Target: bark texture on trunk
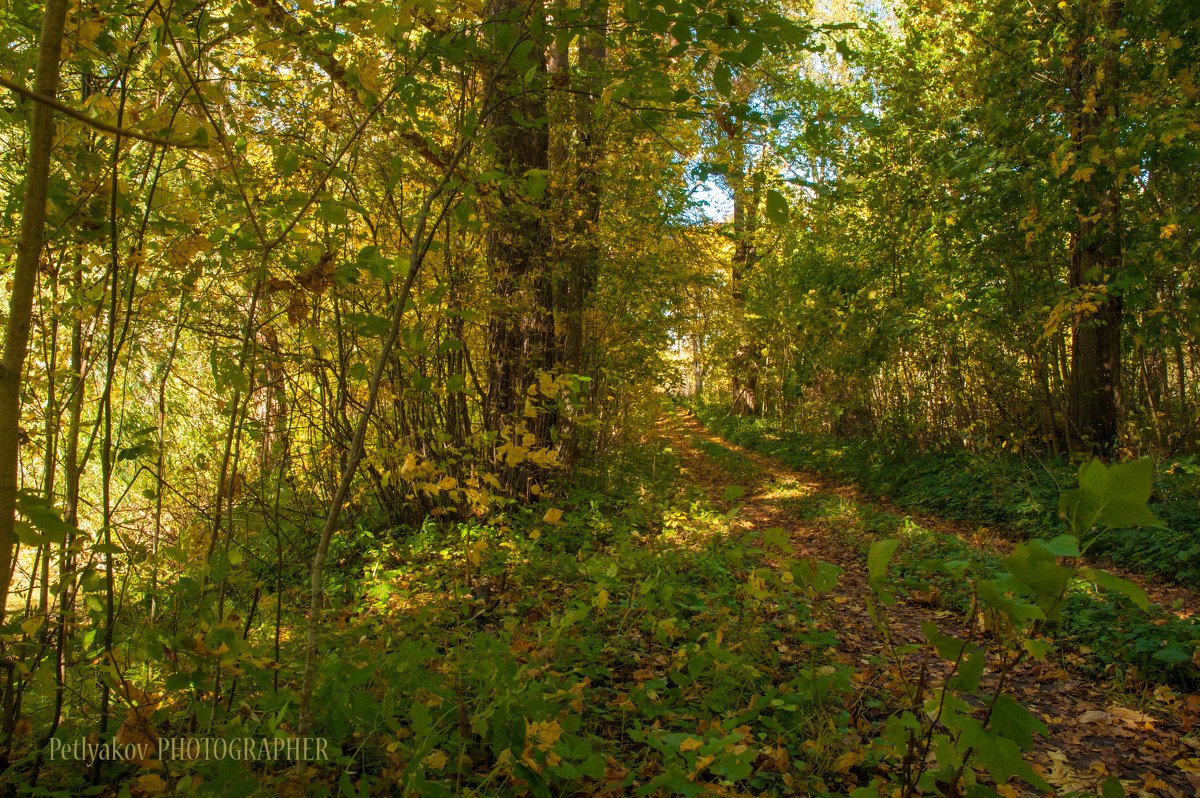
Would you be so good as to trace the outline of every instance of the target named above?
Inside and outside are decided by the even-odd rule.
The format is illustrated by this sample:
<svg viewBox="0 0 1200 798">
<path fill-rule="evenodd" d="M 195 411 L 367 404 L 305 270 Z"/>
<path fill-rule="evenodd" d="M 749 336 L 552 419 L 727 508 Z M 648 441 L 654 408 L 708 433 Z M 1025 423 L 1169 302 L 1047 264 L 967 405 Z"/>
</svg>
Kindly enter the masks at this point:
<svg viewBox="0 0 1200 798">
<path fill-rule="evenodd" d="M 527 61 L 507 65 L 497 81 L 498 98 L 487 121 L 497 169 L 509 176 L 510 184 L 499 192 L 497 205 L 490 213 L 486 252 L 493 282 L 493 299 L 488 329 L 488 429 L 508 432 L 516 445 L 526 446 L 525 432 L 533 435 L 532 446 L 547 447 L 553 422 L 551 415 L 536 408 L 540 398 L 529 394 L 541 371 L 550 371 L 554 362 L 555 329 L 553 311 L 553 285 L 548 255 L 550 236 L 543 200 L 549 161 L 549 138 L 544 120 L 547 114 L 544 86 L 547 58 L 540 32 L 544 26 L 539 23 L 527 26 L 533 43 Z M 539 7 L 509 0 L 496 0 L 490 9 L 499 42 L 502 29 L 517 30 L 523 13 L 540 14 Z M 528 461 L 505 470 L 505 481 L 510 491 L 529 479 Z M 526 83 L 524 76 L 532 67 L 535 71 L 532 82 Z"/>
<path fill-rule="evenodd" d="M 1119 52 L 1108 33 L 1117 28 L 1124 4 L 1119 0 L 1098 0 L 1081 12 L 1081 49 L 1089 37 L 1102 42 L 1096 54 L 1078 53 L 1079 65 L 1072 76 L 1072 92 L 1078 108 L 1071 133 L 1078 166 L 1090 164 L 1094 151 L 1101 155 L 1089 180 L 1080 180 L 1076 196 L 1077 231 L 1073 234 L 1070 276 L 1071 288 L 1094 295 L 1096 308 L 1077 313 L 1072 323 L 1073 336 L 1069 409 L 1075 442 L 1107 457 L 1114 453 L 1120 438 L 1121 331 L 1124 299 L 1111 288 L 1122 267 L 1120 188 L 1113 150 L 1116 144 L 1111 126 L 1119 112 Z"/>
</svg>

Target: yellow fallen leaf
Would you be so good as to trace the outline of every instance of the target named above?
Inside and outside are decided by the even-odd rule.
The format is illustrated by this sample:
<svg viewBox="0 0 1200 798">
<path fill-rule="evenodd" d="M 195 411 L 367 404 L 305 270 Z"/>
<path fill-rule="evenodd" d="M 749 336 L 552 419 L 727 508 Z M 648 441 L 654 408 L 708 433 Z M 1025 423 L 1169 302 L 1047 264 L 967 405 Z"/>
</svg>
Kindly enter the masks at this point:
<svg viewBox="0 0 1200 798">
<path fill-rule="evenodd" d="M 835 771 L 844 773 L 847 772 L 859 762 L 859 754 L 855 751 L 851 750 L 845 752 L 839 756 L 835 763 L 834 768 Z"/>
<path fill-rule="evenodd" d="M 1108 714 L 1112 717 L 1126 722 L 1131 725 L 1138 723 L 1146 723 L 1152 721 L 1152 717 L 1144 713 L 1122 707 L 1113 707 L 1108 710 Z"/>
<path fill-rule="evenodd" d="M 679 747 L 679 752 L 685 752 L 699 749 L 702 745 L 701 741 L 691 737 L 689 737 L 681 743 Z"/>
<path fill-rule="evenodd" d="M 525 724 L 526 730 L 526 740 L 532 742 L 539 750 L 548 751 L 564 732 L 558 721 L 537 721 L 531 722 L 526 720 Z"/>
<path fill-rule="evenodd" d="M 1147 790 L 1166 791 L 1168 787 L 1167 783 L 1159 779 L 1151 773 L 1146 773 L 1143 778 L 1143 788 Z"/>
<path fill-rule="evenodd" d="M 165 792 L 168 788 L 168 784 L 159 776 L 155 774 L 146 774 L 138 778 L 137 782 L 139 788 L 149 794 L 155 794 Z"/>
<path fill-rule="evenodd" d="M 556 508 L 548 508 L 543 517 L 543 522 L 550 524 L 555 524 L 560 520 L 563 514 L 563 510 Z"/>
<path fill-rule="evenodd" d="M 1195 757 L 1191 758 L 1175 760 L 1174 765 L 1187 774 L 1200 774 L 1200 758 Z"/>
<path fill-rule="evenodd" d="M 449 761 L 447 754 L 439 748 L 434 750 L 424 758 L 424 765 L 428 768 L 438 770 L 443 769 Z"/>
</svg>

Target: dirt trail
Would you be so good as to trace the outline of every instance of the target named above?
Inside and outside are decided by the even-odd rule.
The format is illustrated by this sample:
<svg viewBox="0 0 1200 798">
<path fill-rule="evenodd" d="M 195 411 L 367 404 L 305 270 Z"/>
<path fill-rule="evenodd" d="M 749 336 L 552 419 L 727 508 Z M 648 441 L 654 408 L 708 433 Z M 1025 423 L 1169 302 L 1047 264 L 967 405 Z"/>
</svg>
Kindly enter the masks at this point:
<svg viewBox="0 0 1200 798">
<path fill-rule="evenodd" d="M 1074 671 L 1050 659 L 1022 664 L 1010 676 L 1009 687 L 1018 700 L 1048 725 L 1049 739 L 1035 734 L 1034 750 L 1025 757 L 1062 794 L 1076 789 L 1094 793 L 1102 781 L 1113 774 L 1121 779 L 1129 796 L 1200 796 L 1200 775 L 1186 773 L 1174 762 L 1200 756 L 1194 734 L 1186 741 L 1183 736 L 1199 721 L 1200 696 L 1182 696 L 1161 688 L 1132 694 Z M 663 430 L 676 445 L 689 476 L 708 491 L 715 503 L 725 508 L 733 503 L 719 501 L 725 487 L 735 483 L 747 491 L 739 518 L 750 530 L 780 527 L 787 531 L 796 556 L 814 558 L 844 568 L 824 622 L 839 633 L 838 658 L 859 670 L 863 694 L 896 688 L 897 676 L 881 663 L 882 643 L 865 605 L 868 588 L 864 556 L 871 534 L 843 520 L 803 519 L 788 510 L 797 500 L 841 502 L 904 514 L 864 498 L 853 489 L 812 474 L 794 471 L 776 459 L 732 445 L 706 431 L 694 417 L 682 413 Z M 894 643 L 924 642 L 920 622 L 933 619 L 943 632 L 958 635 L 971 632 L 961 614 L 901 597 L 889 612 Z M 1001 552 L 1012 544 L 997 538 L 981 539 L 970 530 L 937 519 L 913 517 L 921 527 L 956 534 L 974 546 Z M 731 472 L 698 449 L 693 437 L 727 448 L 754 465 Z M 1016 778 L 1000 790 L 1005 796 L 1039 794 Z M 1178 589 L 1150 587 L 1152 600 L 1171 603 Z M 911 678 L 922 656 L 914 655 L 905 666 Z M 885 718 L 864 712 L 864 718 L 872 723 Z"/>
</svg>

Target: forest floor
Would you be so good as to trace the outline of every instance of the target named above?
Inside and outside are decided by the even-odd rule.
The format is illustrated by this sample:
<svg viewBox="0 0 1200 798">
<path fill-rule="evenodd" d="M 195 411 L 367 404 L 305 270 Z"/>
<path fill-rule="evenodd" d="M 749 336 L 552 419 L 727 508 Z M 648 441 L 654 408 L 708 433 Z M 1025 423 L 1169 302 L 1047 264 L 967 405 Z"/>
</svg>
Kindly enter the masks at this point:
<svg viewBox="0 0 1200 798">
<path fill-rule="evenodd" d="M 856 669 L 860 714 L 871 725 L 885 721 L 887 710 L 868 710 L 867 695 L 901 695 L 904 681 L 917 679 L 922 655 L 918 652 L 905 657 L 903 668 L 888 666 L 883 639 L 868 611 L 867 550 L 875 538 L 895 537 L 900 530 L 886 531 L 886 524 L 862 522 L 871 516 L 893 519 L 902 527 L 907 516 L 920 529 L 955 535 L 973 547 L 1001 556 L 1014 544 L 984 529 L 910 514 L 863 497 L 855 488 L 813 474 L 796 472 L 775 459 L 731 444 L 709 433 L 691 414 L 665 417 L 663 431 L 682 458 L 687 476 L 705 489 L 722 510 L 744 503 L 736 518 L 748 530 L 785 529 L 795 555 L 835 564 L 844 570 L 820 621 L 838 634 L 837 660 Z M 1096 678 L 1077 667 L 1080 657 L 1061 650 L 1041 661 L 1021 663 L 1009 677 L 1008 688 L 1017 700 L 1045 722 L 1050 736 L 1035 735 L 1033 749 L 1025 759 L 1061 793 L 1082 789 L 1094 794 L 1106 778 L 1117 775 L 1129 796 L 1200 796 L 1200 775 L 1189 773 L 1174 763 L 1200 757 L 1195 737 L 1185 737 L 1200 721 L 1200 695 L 1182 695 L 1167 686 Z M 925 642 L 920 623 L 933 620 L 943 632 L 987 642 L 980 618 L 965 618 L 963 610 L 942 604 L 936 595 L 906 595 L 898 590 L 896 605 L 886 610 L 893 645 Z M 1169 608 L 1181 594 L 1180 588 L 1145 583 L 1134 575 L 1121 574 L 1142 584 L 1155 604 Z M 998 789 L 1003 795 L 1038 794 L 1024 783 L 1014 780 Z M 745 495 L 733 502 L 720 499 L 731 483 L 745 489 Z"/>
</svg>

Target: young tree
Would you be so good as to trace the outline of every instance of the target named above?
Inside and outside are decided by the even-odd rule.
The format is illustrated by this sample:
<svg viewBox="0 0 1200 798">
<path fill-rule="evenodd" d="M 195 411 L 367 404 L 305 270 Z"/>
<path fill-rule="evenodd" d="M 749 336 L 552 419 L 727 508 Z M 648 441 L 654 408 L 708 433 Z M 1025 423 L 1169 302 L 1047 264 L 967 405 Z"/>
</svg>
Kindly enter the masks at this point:
<svg viewBox="0 0 1200 798">
<path fill-rule="evenodd" d="M 21 432 L 20 423 L 22 377 L 30 333 L 34 293 L 42 250 L 50 164 L 54 131 L 54 102 L 59 82 L 60 52 L 67 7 L 65 0 L 50 0 L 46 3 L 38 45 L 38 55 L 34 89 L 35 96 L 31 117 L 19 244 L 14 268 L 3 354 L 0 364 L 0 624 L 4 620 L 12 570 Z"/>
</svg>

